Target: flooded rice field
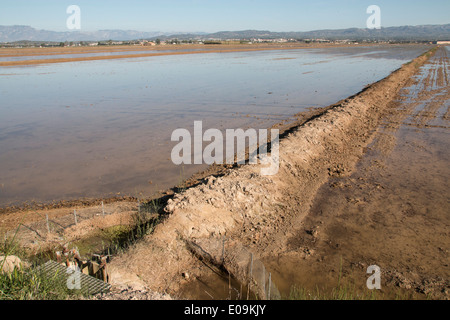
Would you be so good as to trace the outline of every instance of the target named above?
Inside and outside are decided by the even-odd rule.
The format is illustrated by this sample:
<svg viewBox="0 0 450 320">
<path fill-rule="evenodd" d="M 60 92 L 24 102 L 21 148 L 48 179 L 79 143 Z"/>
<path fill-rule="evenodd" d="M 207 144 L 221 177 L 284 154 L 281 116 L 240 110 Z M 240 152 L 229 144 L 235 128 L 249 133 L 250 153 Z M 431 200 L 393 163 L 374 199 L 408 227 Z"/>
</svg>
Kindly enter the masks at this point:
<svg viewBox="0 0 450 320">
<path fill-rule="evenodd" d="M 66 58 L 86 57 L 107 56 L 122 55 L 125 53 L 121 51 L 119 52 L 98 52 L 80 53 L 64 54 L 42 55 L 32 55 L 12 56 L 8 56 L 0 55 L 0 62 L 14 61 L 31 60 L 51 59 Z M 146 51 L 129 51 L 125 54 L 141 54 Z M 174 52 L 173 51 L 166 51 L 157 51 L 160 53 Z"/>
<path fill-rule="evenodd" d="M 427 46 L 372 46 L 362 47 L 331 48 L 215 53 L 76 62 L 0 68 L 0 207 L 31 201 L 44 202 L 84 198 L 99 198 L 117 195 L 149 196 L 160 190 L 177 185 L 197 171 L 206 168 L 207 165 L 175 166 L 170 159 L 171 151 L 177 142 L 171 142 L 171 133 L 178 128 L 193 129 L 194 120 L 203 120 L 203 129 L 267 128 L 277 123 L 294 119 L 294 115 L 317 107 L 323 107 L 356 93 L 369 84 L 384 78 L 400 66 L 428 50 Z M 2 57 L 11 61 L 15 57 Z"/>
</svg>

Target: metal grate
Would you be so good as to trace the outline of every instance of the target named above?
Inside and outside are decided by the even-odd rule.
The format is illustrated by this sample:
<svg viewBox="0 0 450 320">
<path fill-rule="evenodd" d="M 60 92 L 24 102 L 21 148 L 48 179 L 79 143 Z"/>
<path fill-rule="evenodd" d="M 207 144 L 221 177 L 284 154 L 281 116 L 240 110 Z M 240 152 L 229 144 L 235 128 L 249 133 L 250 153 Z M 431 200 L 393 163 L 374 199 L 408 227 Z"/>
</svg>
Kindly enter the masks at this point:
<svg viewBox="0 0 450 320">
<path fill-rule="evenodd" d="M 42 273 L 46 278 L 55 280 L 61 284 L 68 287 L 68 289 L 72 289 L 72 287 L 69 288 L 68 281 L 70 276 L 71 283 L 75 285 L 73 289 L 78 289 L 81 293 L 85 294 L 94 295 L 100 293 L 106 293 L 111 289 L 111 285 L 89 275 L 83 273 L 79 271 L 75 271 L 75 272 L 71 269 L 60 264 L 60 263 L 51 260 L 38 267 L 38 271 Z M 80 286 L 77 288 L 78 284 Z"/>
</svg>

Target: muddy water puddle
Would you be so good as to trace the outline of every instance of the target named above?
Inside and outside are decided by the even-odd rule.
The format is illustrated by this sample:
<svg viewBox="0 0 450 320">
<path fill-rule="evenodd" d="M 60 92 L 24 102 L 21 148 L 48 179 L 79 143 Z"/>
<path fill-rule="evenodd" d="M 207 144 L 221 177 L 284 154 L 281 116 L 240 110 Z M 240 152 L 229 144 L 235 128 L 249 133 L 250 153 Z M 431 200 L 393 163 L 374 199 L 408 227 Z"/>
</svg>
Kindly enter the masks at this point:
<svg viewBox="0 0 450 320">
<path fill-rule="evenodd" d="M 444 76 L 449 72 L 448 48 L 440 48 L 429 62 L 422 67 L 415 84 L 401 91 L 400 100 L 388 110 L 373 141 L 351 175 L 342 177 L 334 177 L 320 189 L 314 205 L 297 235 L 290 240 L 291 244 L 311 253 L 306 255 L 293 252 L 268 260 L 267 265 L 274 275 L 275 282 L 284 294 L 288 296 L 294 285 L 313 292 L 318 288 L 329 292 L 339 283 L 350 284 L 353 291 L 362 294 L 367 291 L 366 282 L 370 275 L 365 272 L 371 264 L 381 267 L 381 288 L 376 296 L 392 299 L 412 298 L 423 299 L 429 297 L 441 299 L 448 297 L 450 273 L 449 255 L 450 247 L 450 199 L 449 194 L 450 124 L 447 116 L 450 98 L 448 77 Z"/>
<path fill-rule="evenodd" d="M 223 273 L 218 273 L 212 270 L 211 270 L 209 274 L 197 279 L 187 279 L 189 282 L 180 290 L 179 294 L 181 299 L 206 300 L 253 300 L 257 299 L 254 293 L 248 290 L 248 286 L 241 283 L 234 278 Z"/>
<path fill-rule="evenodd" d="M 192 132 L 194 121 L 203 120 L 203 129 L 267 128 L 276 123 L 294 120 L 294 115 L 309 108 L 326 106 L 357 92 L 365 86 L 386 76 L 393 70 L 427 50 L 427 46 L 407 46 L 402 49 L 378 48 L 317 49 L 220 53 L 111 60 L 0 68 L 0 93 L 2 101 L 0 111 L 0 206 L 19 204 L 26 201 L 44 202 L 82 198 L 98 198 L 118 195 L 149 196 L 162 189 L 178 185 L 192 174 L 207 167 L 203 165 L 175 166 L 170 159 L 172 149 L 176 143 L 171 141 L 171 133 L 178 128 L 186 128 Z"/>
</svg>

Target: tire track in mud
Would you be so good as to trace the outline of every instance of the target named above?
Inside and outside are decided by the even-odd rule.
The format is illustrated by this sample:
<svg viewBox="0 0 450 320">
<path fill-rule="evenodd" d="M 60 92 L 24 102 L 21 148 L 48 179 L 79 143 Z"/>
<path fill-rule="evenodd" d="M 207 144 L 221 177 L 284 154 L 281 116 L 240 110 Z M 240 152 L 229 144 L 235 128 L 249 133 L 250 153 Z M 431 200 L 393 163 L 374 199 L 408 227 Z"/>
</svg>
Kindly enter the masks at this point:
<svg viewBox="0 0 450 320">
<path fill-rule="evenodd" d="M 415 112 L 408 121 L 410 125 L 422 128 L 426 126 L 446 126 L 441 120 L 444 120 L 448 114 L 448 105 L 445 111 L 446 104 L 449 100 L 449 84 L 447 76 L 449 66 L 448 65 L 448 52 L 443 48 L 437 52 L 437 56 L 431 64 L 427 67 L 426 78 L 418 81 L 422 81 L 424 90 L 419 91 L 419 93 L 415 98 L 413 94 L 411 99 L 415 99 L 415 104 L 418 105 Z M 439 118 L 439 112 L 441 115 Z"/>
</svg>

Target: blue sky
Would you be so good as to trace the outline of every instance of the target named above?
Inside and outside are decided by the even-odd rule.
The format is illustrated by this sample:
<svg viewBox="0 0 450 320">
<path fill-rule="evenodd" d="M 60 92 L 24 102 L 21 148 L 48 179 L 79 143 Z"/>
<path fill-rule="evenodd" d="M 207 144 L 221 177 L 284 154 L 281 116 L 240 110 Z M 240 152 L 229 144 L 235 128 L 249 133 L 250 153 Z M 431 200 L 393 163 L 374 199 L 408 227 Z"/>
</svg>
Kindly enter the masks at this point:
<svg viewBox="0 0 450 320">
<path fill-rule="evenodd" d="M 366 10 L 369 5 L 378 5 L 381 9 L 381 23 L 383 27 L 407 25 L 438 24 L 450 23 L 450 0 L 368 0 L 321 0 L 315 1 L 287 0 L 137 0 L 10 0 L 0 0 L 0 25 L 29 25 L 35 28 L 67 32 L 66 21 L 69 15 L 65 12 L 69 5 L 78 5 L 81 10 L 81 31 L 91 31 L 103 29 L 129 29 L 142 31 L 193 32 L 200 31 L 209 32 L 252 29 L 276 31 L 307 31 L 321 29 L 335 29 L 355 27 L 364 28 L 368 17 Z"/>
</svg>

